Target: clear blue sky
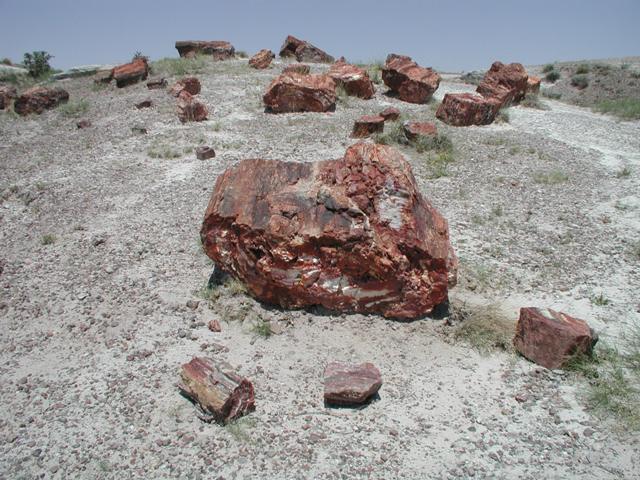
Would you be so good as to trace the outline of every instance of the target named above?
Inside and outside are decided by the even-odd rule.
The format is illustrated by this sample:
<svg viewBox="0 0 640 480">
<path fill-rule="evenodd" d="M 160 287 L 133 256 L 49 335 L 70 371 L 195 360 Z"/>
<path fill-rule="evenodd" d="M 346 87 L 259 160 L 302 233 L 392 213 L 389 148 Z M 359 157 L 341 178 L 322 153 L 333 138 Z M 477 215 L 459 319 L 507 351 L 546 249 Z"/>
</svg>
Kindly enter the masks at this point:
<svg viewBox="0 0 640 480">
<path fill-rule="evenodd" d="M 251 54 L 264 47 L 277 52 L 287 33 L 308 40 L 337 57 L 343 54 L 350 62 L 382 59 L 390 52 L 410 55 L 420 64 L 447 71 L 486 69 L 493 60 L 518 61 L 524 64 L 538 64 L 558 60 L 572 60 L 640 55 L 640 0 L 481 0 L 390 0 L 383 2 L 355 0 L 330 0 L 318 1 L 288 0 L 184 1 L 152 0 L 0 0 L 0 57 L 20 61 L 25 51 L 45 50 L 54 55 L 52 65 L 58 68 L 97 63 L 117 63 L 127 61 L 137 50 L 154 59 L 178 56 L 173 44 L 177 39 L 228 40 L 238 49 Z"/>
</svg>

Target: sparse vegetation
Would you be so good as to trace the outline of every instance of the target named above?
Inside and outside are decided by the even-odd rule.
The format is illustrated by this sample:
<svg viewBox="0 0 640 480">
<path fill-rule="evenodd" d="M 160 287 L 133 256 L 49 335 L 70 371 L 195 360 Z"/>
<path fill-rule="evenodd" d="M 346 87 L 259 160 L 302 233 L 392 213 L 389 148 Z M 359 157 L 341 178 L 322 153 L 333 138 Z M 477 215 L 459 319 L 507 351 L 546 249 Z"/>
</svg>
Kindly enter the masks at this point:
<svg viewBox="0 0 640 480">
<path fill-rule="evenodd" d="M 553 64 L 548 64 L 544 66 L 542 70 L 542 73 L 548 73 L 554 71 L 555 68 Z"/>
<path fill-rule="evenodd" d="M 561 170 L 552 170 L 545 172 L 539 172 L 535 173 L 533 177 L 535 182 L 540 184 L 551 185 L 555 185 L 563 183 L 569 180 L 569 176 Z"/>
<path fill-rule="evenodd" d="M 270 322 L 261 320 L 263 319 L 258 319 L 258 321 L 252 326 L 251 330 L 254 334 L 263 338 L 268 338 L 272 335 L 272 331 Z"/>
<path fill-rule="evenodd" d="M 597 295 L 592 296 L 591 298 L 591 302 L 593 305 L 600 306 L 605 306 L 610 304 L 610 301 L 602 292 Z"/>
<path fill-rule="evenodd" d="M 248 58 L 249 56 L 247 52 L 242 50 L 235 52 L 235 56 L 238 58 Z"/>
<path fill-rule="evenodd" d="M 587 64 L 582 64 L 578 66 L 575 73 L 579 75 L 581 74 L 585 74 L 589 73 L 590 69 L 590 66 Z"/>
<path fill-rule="evenodd" d="M 549 98 L 554 100 L 558 100 L 562 98 L 562 94 L 558 92 L 554 92 L 546 90 L 542 90 L 541 95 L 547 98 Z"/>
<path fill-rule="evenodd" d="M 35 51 L 30 53 L 25 53 L 23 62 L 24 66 L 28 71 L 31 76 L 35 79 L 40 79 L 50 74 L 52 70 L 49 61 L 54 57 L 45 51 Z"/>
<path fill-rule="evenodd" d="M 87 112 L 89 108 L 89 103 L 86 99 L 82 98 L 83 99 L 69 101 L 63 104 L 58 107 L 58 111 L 63 115 L 67 117 L 76 117 L 83 114 Z"/>
<path fill-rule="evenodd" d="M 561 77 L 560 73 L 554 70 L 552 70 L 545 75 L 545 80 L 550 83 L 555 83 Z"/>
<path fill-rule="evenodd" d="M 581 74 L 577 74 L 571 77 L 571 85 L 579 89 L 583 89 L 587 87 L 589 84 L 589 80 L 587 75 Z"/>
<path fill-rule="evenodd" d="M 11 60 L 10 59 L 5 57 L 1 60 L 0 61 L 1 64 L 11 66 L 13 65 Z"/>
<path fill-rule="evenodd" d="M 521 106 L 529 108 L 533 108 L 541 110 L 546 110 L 547 108 L 540 100 L 538 95 L 528 93 L 520 103 Z"/>
<path fill-rule="evenodd" d="M 344 105 L 344 106 L 348 106 L 349 104 L 349 97 L 348 93 L 344 87 L 343 85 L 338 85 L 336 88 L 336 95 L 337 101 Z"/>
<path fill-rule="evenodd" d="M 183 154 L 183 152 L 177 148 L 173 146 L 167 145 L 154 145 L 147 150 L 148 157 L 154 158 L 171 159 L 180 158 Z"/>
<path fill-rule="evenodd" d="M 616 173 L 616 177 L 620 179 L 628 178 L 631 174 L 631 168 L 627 166 L 624 167 Z"/>
<path fill-rule="evenodd" d="M 487 354 L 494 350 L 513 351 L 512 340 L 515 328 L 515 321 L 509 318 L 502 313 L 497 305 L 492 305 L 470 307 L 466 305 L 458 306 L 452 306 L 451 322 L 454 326 L 453 337 L 469 344 L 483 354 Z"/>
<path fill-rule="evenodd" d="M 625 120 L 635 120 L 640 119 L 640 99 L 636 98 L 624 98 L 626 99 L 610 100 L 606 100 L 599 103 L 595 106 L 596 110 L 602 113 L 606 113 L 614 115 Z"/>
<path fill-rule="evenodd" d="M 154 71 L 161 74 L 165 74 L 171 76 L 180 76 L 188 74 L 193 74 L 202 73 L 206 68 L 208 61 L 208 56 L 197 55 L 192 58 L 166 58 L 153 62 L 152 66 Z"/>
<path fill-rule="evenodd" d="M 225 428 L 235 439 L 243 444 L 251 443 L 253 439 L 249 432 L 252 429 L 256 426 L 256 422 L 255 418 L 249 417 L 242 417 L 227 424 Z"/>
<path fill-rule="evenodd" d="M 502 108 L 498 113 L 495 119 L 496 124 L 497 123 L 509 123 L 510 119 L 510 117 L 508 109 Z"/>
<path fill-rule="evenodd" d="M 41 244 L 44 246 L 51 245 L 55 243 L 56 239 L 55 235 L 51 234 L 46 234 L 42 236 L 41 240 Z"/>
</svg>

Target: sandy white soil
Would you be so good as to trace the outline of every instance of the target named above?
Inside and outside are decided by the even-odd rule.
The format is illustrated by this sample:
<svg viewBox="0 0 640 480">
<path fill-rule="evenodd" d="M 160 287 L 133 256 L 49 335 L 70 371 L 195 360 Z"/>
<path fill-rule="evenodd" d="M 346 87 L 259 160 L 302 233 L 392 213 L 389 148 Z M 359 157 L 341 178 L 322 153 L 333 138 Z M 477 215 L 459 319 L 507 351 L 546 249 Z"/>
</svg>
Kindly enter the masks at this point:
<svg viewBox="0 0 640 480">
<path fill-rule="evenodd" d="M 87 98 L 92 128 L 77 131 L 74 119 L 55 111 L 24 119 L 0 113 L 0 403 L 0 478 L 23 478 L 280 478 L 544 478 L 633 479 L 640 469 L 638 436 L 586 409 L 581 393 L 587 385 L 568 373 L 549 371 L 508 353 L 481 354 L 468 345 L 453 342 L 443 319 L 396 322 L 376 316 L 278 310 L 224 288 L 214 303 L 200 297 L 213 266 L 199 246 L 198 230 L 217 174 L 244 158 L 263 157 L 305 162 L 342 156 L 355 118 L 394 105 L 413 120 L 434 120 L 434 105 L 410 105 L 386 96 L 380 84 L 374 100 L 349 99 L 330 114 L 264 114 L 260 96 L 282 65 L 256 72 L 240 60 L 215 64 L 199 75 L 203 85 L 201 97 L 213 113 L 207 123 L 180 125 L 175 114 L 175 99 L 162 91 L 148 91 L 144 85 L 95 91 L 89 78 L 60 81 L 74 99 Z M 455 144 L 455 160 L 444 177 L 435 178 L 423 155 L 401 146 L 423 192 L 450 222 L 452 241 L 461 261 L 459 286 L 451 292 L 451 306 L 495 304 L 514 320 L 520 306 L 552 307 L 586 319 L 610 344 L 618 344 L 631 324 L 640 320 L 637 292 L 640 270 L 633 246 L 639 237 L 640 122 L 623 122 L 579 108 L 544 99 L 549 110 L 510 109 L 510 123 L 466 128 L 437 125 Z M 257 411 L 230 428 L 202 422 L 176 388 L 179 366 L 197 354 L 225 359 L 255 383 Z M 384 382 L 379 399 L 362 409 L 325 409 L 322 399 L 322 371 L 329 360 L 372 361 L 381 370 Z M 263 339 L 250 329 L 257 320 L 270 320 L 279 334 Z M 201 144 L 215 147 L 217 158 L 199 162 L 190 149 Z M 471 89 L 447 77 L 435 96 Z M 567 179 L 555 185 L 535 180 L 551 172 L 561 172 Z M 211 319 L 220 319 L 223 332 L 211 333 L 205 325 Z M 149 97 L 155 107 L 137 111 L 133 105 Z M 173 151 L 178 158 L 152 158 L 153 151 Z M 602 293 L 611 303 L 597 306 L 591 298 Z M 148 128 L 147 136 L 131 132 L 134 125 Z M 43 246 L 43 236 L 52 234 L 56 242 Z M 186 306 L 188 300 L 201 301 L 195 311 Z M 629 177 L 616 175 L 624 166 L 631 169 Z"/>
</svg>

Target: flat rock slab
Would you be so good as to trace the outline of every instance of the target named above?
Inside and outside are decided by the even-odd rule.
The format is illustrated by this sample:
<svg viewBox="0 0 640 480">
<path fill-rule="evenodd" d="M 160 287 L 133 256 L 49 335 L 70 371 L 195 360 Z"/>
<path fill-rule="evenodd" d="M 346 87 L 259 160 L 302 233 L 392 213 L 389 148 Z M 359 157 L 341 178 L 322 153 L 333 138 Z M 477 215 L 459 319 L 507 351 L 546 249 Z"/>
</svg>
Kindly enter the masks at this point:
<svg viewBox="0 0 640 480">
<path fill-rule="evenodd" d="M 182 366 L 180 389 L 182 393 L 193 400 L 205 413 L 209 414 L 217 421 L 224 424 L 248 413 L 255 409 L 254 389 L 252 383 L 247 379 L 237 374 L 230 365 L 224 362 L 218 362 L 211 358 L 203 357 L 196 357 Z"/>
<path fill-rule="evenodd" d="M 384 124 L 385 120 L 382 116 L 374 115 L 364 115 L 355 121 L 351 136 L 354 138 L 362 138 L 367 137 L 376 133 L 382 133 L 384 129 Z"/>
<path fill-rule="evenodd" d="M 139 82 L 147 78 L 149 70 L 148 64 L 146 59 L 142 58 L 129 63 L 118 66 L 113 69 L 111 73 L 112 78 L 116 81 L 116 85 L 119 89 Z"/>
<path fill-rule="evenodd" d="M 412 140 L 416 140 L 421 137 L 432 137 L 437 136 L 437 128 L 435 124 L 430 122 L 407 122 L 403 124 L 403 130 L 407 139 Z"/>
<path fill-rule="evenodd" d="M 188 40 L 186 41 L 176 41 L 175 46 L 179 53 L 180 57 L 192 58 L 199 54 L 206 55 L 210 55 L 217 61 L 226 60 L 235 57 L 235 49 L 231 43 L 227 41 L 196 41 Z"/>
<path fill-rule="evenodd" d="M 541 309 L 530 307 L 525 307 L 520 309 L 520 314 L 513 343 L 517 351 L 530 360 L 549 369 L 563 368 L 572 357 L 579 354 L 590 355 L 598 339 L 595 333 L 585 321 L 573 317 L 567 314 L 549 309 Z"/>
<path fill-rule="evenodd" d="M 259 159 L 244 160 L 218 177 L 203 222 L 201 237 L 205 251 L 221 269 L 244 282 L 251 294 L 262 301 L 290 308 L 320 305 L 332 310 L 378 313 L 391 318 L 410 319 L 425 315 L 448 298 L 448 287 L 455 284 L 457 260 L 450 244 L 447 221 L 419 192 L 410 166 L 398 151 L 388 146 L 362 142 L 349 147 L 342 159 L 313 162 L 287 162 Z"/>
<path fill-rule="evenodd" d="M 379 370 L 372 363 L 364 363 L 357 365 L 338 362 L 332 362 L 327 365 L 324 374 L 324 399 L 327 404 L 345 406 L 355 406 L 364 404 L 373 396 L 378 392 L 382 384 L 382 378 Z"/>
</svg>

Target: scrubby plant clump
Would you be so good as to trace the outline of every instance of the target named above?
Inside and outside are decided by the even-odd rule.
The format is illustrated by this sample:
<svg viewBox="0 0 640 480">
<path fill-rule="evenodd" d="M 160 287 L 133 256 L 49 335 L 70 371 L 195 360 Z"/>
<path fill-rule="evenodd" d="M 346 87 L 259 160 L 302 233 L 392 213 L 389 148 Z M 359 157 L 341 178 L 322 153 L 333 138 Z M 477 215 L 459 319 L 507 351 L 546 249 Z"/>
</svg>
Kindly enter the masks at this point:
<svg viewBox="0 0 640 480">
<path fill-rule="evenodd" d="M 23 62 L 25 67 L 33 78 L 39 78 L 44 76 L 51 72 L 51 67 L 49 63 L 53 56 L 44 51 L 35 51 L 31 53 L 25 53 Z"/>
</svg>

